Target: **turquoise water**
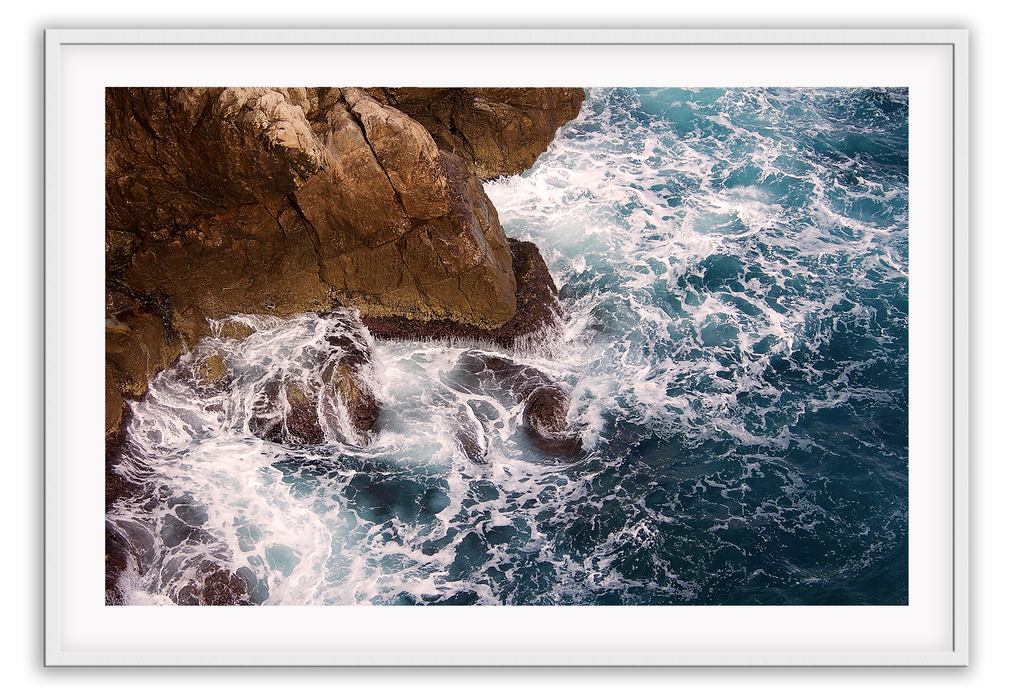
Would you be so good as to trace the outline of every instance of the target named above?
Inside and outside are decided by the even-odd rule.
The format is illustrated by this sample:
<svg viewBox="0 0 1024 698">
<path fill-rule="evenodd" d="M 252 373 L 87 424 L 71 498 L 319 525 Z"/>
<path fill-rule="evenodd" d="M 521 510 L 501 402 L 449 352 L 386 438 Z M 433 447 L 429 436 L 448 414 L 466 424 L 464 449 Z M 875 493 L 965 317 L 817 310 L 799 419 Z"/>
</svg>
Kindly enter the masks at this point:
<svg viewBox="0 0 1024 698">
<path fill-rule="evenodd" d="M 137 408 L 123 471 L 147 474 L 151 489 L 107 516 L 110 524 L 153 539 L 152 565 L 142 577 L 126 581 L 132 603 L 165 603 L 204 558 L 240 572 L 256 601 L 271 604 L 906 604 L 908 595 L 908 93 L 899 89 L 613 89 L 591 89 L 579 118 L 567 125 L 531 171 L 486 185 L 508 235 L 537 243 L 548 263 L 567 313 L 566 326 L 545 345 L 513 352 L 446 343 L 377 341 L 373 346 L 372 379 L 385 403 L 377 435 L 366 445 L 283 446 L 257 439 L 245 427 L 245 376 L 316 342 L 310 319 L 258 321 L 261 331 L 246 340 L 209 340 L 228 357 L 235 380 L 224 394 L 201 394 L 182 373 L 165 372 Z M 522 407 L 450 388 L 445 377 L 466 350 L 488 351 L 542 369 L 571 392 L 570 418 L 586 449 L 579 460 L 558 460 L 539 454 L 521 434 Z M 481 463 L 467 457 L 451 430 L 462 409 L 478 419 L 488 452 Z M 183 518 L 203 535 L 176 535 Z"/>
</svg>

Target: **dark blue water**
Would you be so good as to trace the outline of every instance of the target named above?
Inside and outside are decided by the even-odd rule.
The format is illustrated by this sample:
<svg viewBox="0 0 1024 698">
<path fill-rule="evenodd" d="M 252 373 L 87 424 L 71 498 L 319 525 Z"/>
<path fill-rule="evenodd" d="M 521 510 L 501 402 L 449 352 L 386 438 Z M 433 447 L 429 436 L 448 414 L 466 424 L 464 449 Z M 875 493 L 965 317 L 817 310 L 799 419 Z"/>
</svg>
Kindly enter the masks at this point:
<svg viewBox="0 0 1024 698">
<path fill-rule="evenodd" d="M 201 396 L 182 374 L 166 373 L 137 408 L 127 469 L 146 466 L 167 490 L 122 503 L 110 521 L 151 531 L 157 540 L 153 569 L 129 583 L 135 603 L 163 603 L 202 558 L 242 571 L 259 602 L 293 604 L 907 604 L 908 594 L 908 94 L 901 89 L 613 89 L 591 89 L 579 118 L 568 124 L 530 172 L 487 185 L 508 235 L 536 242 L 550 266 L 568 314 L 564 332 L 539 349 L 494 353 L 541 369 L 572 391 L 570 416 L 585 445 L 585 456 L 572 462 L 543 456 L 521 434 L 522 408 L 446 386 L 446 376 L 469 347 L 442 343 L 376 342 L 372 375 L 385 404 L 379 433 L 369 445 L 281 446 L 248 434 L 238 380 L 231 394 Z M 309 321 L 264 322 L 262 331 L 245 340 L 212 340 L 236 374 L 285 358 L 310 341 Z M 179 541 L 159 534 L 184 492 L 202 513 L 205 538 Z M 468 459 L 451 431 L 461 411 L 471 410 L 482 427 L 488 451 L 484 463 Z"/>
</svg>

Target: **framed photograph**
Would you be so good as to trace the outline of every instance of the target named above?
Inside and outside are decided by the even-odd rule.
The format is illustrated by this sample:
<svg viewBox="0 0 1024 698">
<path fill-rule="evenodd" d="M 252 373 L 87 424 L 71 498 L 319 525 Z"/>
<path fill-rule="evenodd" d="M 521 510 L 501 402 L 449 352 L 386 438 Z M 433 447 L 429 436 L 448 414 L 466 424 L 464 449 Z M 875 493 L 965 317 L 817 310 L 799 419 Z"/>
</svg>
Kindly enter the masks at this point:
<svg viewBox="0 0 1024 698">
<path fill-rule="evenodd" d="M 46 255 L 45 662 L 49 665 L 966 665 L 968 654 L 967 269 L 967 31 L 572 31 L 568 30 L 46 31 L 45 229 Z"/>
</svg>

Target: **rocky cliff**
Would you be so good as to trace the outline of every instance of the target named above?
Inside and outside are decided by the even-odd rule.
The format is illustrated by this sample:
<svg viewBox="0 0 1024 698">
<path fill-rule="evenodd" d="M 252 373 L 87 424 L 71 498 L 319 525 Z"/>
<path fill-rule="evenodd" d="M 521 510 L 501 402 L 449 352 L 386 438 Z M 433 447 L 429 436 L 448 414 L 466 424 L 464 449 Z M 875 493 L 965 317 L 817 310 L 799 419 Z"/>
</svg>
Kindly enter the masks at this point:
<svg viewBox="0 0 1024 698">
<path fill-rule="evenodd" d="M 484 179 L 521 173 L 532 166 L 541 153 L 545 151 L 559 127 L 577 116 L 585 96 L 584 90 L 580 88 L 372 88 L 367 91 L 381 102 L 397 108 L 422 124 L 442 149 L 458 154 L 469 162 L 474 173 Z"/>
<path fill-rule="evenodd" d="M 385 336 L 490 336 L 505 345 L 558 316 L 553 284 L 535 247 L 509 243 L 479 179 L 523 171 L 547 146 L 558 127 L 577 115 L 584 92 L 570 89 L 212 88 L 109 88 L 106 95 L 107 435 L 108 454 L 116 447 L 130 400 L 142 397 L 152 376 L 169 366 L 211 331 L 209 321 L 238 313 L 287 315 L 353 306 Z"/>
</svg>

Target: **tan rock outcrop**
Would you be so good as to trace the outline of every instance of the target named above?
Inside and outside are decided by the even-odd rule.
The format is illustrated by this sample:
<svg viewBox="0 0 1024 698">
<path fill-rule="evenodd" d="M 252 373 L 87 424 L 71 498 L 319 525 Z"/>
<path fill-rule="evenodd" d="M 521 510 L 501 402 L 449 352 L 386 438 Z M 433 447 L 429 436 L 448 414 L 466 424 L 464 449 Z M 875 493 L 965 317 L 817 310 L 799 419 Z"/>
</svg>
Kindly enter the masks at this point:
<svg viewBox="0 0 1024 698">
<path fill-rule="evenodd" d="M 458 154 L 471 163 L 473 173 L 484 179 L 493 179 L 499 176 L 517 174 L 529 169 L 549 145 L 558 128 L 577 116 L 586 95 L 581 88 L 408 88 L 370 88 L 366 91 L 379 101 L 402 111 L 425 126 L 441 149 Z"/>
</svg>

